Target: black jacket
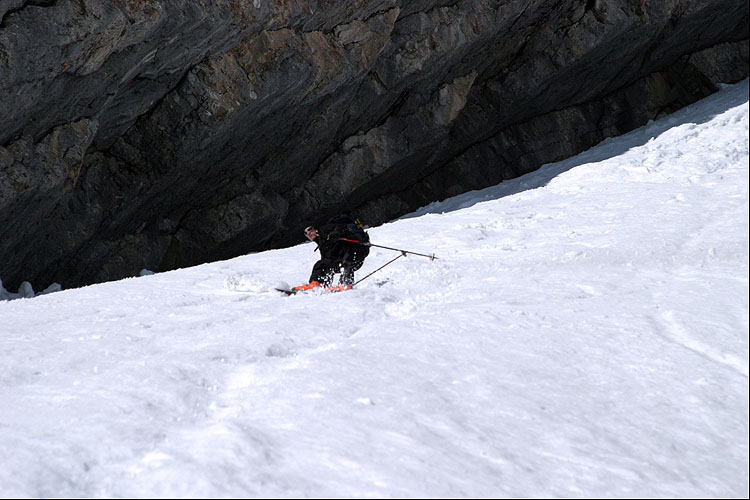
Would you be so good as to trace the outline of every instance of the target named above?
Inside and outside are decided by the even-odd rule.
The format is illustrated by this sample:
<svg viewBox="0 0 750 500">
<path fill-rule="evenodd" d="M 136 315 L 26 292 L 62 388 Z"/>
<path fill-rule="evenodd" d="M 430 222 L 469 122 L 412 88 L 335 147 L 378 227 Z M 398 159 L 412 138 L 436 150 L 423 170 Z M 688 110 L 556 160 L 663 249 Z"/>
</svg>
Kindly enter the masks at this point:
<svg viewBox="0 0 750 500">
<path fill-rule="evenodd" d="M 341 262 L 349 260 L 347 257 L 355 254 L 360 255 L 369 253 L 369 248 L 366 243 L 369 243 L 369 237 L 365 231 L 352 219 L 347 217 L 340 216 L 329 221 L 318 228 L 318 237 L 314 240 L 317 244 L 321 254 L 321 258 L 336 262 Z"/>
</svg>

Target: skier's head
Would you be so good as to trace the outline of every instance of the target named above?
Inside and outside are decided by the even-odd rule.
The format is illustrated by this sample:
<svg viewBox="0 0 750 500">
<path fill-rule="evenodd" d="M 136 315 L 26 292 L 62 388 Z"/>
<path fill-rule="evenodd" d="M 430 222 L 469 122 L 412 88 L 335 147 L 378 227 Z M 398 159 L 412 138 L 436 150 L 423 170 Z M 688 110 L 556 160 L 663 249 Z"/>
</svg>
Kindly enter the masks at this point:
<svg viewBox="0 0 750 500">
<path fill-rule="evenodd" d="M 305 236 L 311 241 L 318 237 L 318 232 L 316 228 L 313 226 L 309 226 L 304 229 Z"/>
</svg>

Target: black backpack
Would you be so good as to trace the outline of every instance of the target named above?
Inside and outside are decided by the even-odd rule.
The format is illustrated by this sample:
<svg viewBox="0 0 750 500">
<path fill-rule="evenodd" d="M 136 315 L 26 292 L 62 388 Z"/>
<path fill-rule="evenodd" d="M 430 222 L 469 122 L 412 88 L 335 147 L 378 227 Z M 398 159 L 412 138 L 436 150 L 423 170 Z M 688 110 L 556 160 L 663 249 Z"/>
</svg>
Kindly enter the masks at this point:
<svg viewBox="0 0 750 500">
<path fill-rule="evenodd" d="M 326 229 L 328 229 L 328 239 L 337 238 L 343 238 L 357 241 L 358 242 L 369 242 L 369 237 L 360 221 L 352 217 L 348 214 L 340 214 L 328 220 L 326 224 Z"/>
</svg>

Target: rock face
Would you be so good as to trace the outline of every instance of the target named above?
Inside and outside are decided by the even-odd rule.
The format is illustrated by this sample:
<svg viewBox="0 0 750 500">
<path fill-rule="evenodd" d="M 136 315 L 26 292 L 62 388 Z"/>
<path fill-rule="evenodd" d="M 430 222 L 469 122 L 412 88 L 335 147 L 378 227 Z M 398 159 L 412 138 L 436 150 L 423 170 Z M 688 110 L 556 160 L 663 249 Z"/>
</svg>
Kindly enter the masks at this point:
<svg viewBox="0 0 750 500">
<path fill-rule="evenodd" d="M 41 288 L 55 281 L 66 287 L 136 275 L 142 268 L 161 271 L 302 241 L 301 228 L 342 210 L 350 210 L 374 226 L 438 199 L 498 183 L 582 151 L 609 136 L 621 134 L 716 91 L 715 83 L 737 81 L 748 76 L 748 2 L 733 0 L 563 0 L 356 0 L 0 0 L 0 276 L 9 289 L 28 279 Z"/>
</svg>

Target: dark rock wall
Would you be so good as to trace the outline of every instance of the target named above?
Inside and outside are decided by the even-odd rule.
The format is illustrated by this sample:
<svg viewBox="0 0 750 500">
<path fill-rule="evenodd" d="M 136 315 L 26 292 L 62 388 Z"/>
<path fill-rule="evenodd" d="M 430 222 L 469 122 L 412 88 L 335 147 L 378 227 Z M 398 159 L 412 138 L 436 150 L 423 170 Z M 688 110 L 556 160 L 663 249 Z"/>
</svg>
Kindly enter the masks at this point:
<svg viewBox="0 0 750 500">
<path fill-rule="evenodd" d="M 160 271 L 300 242 L 302 227 L 341 210 L 352 210 L 373 226 L 433 201 L 508 179 L 589 148 L 606 137 L 620 134 L 714 92 L 716 82 L 734 82 L 748 76 L 748 2 L 733 0 L 587 0 L 583 1 L 397 0 L 201 0 L 0 0 L 0 276 L 9 290 L 26 278 L 41 287 L 56 281 L 67 287 L 135 275 L 142 267 Z"/>
</svg>

